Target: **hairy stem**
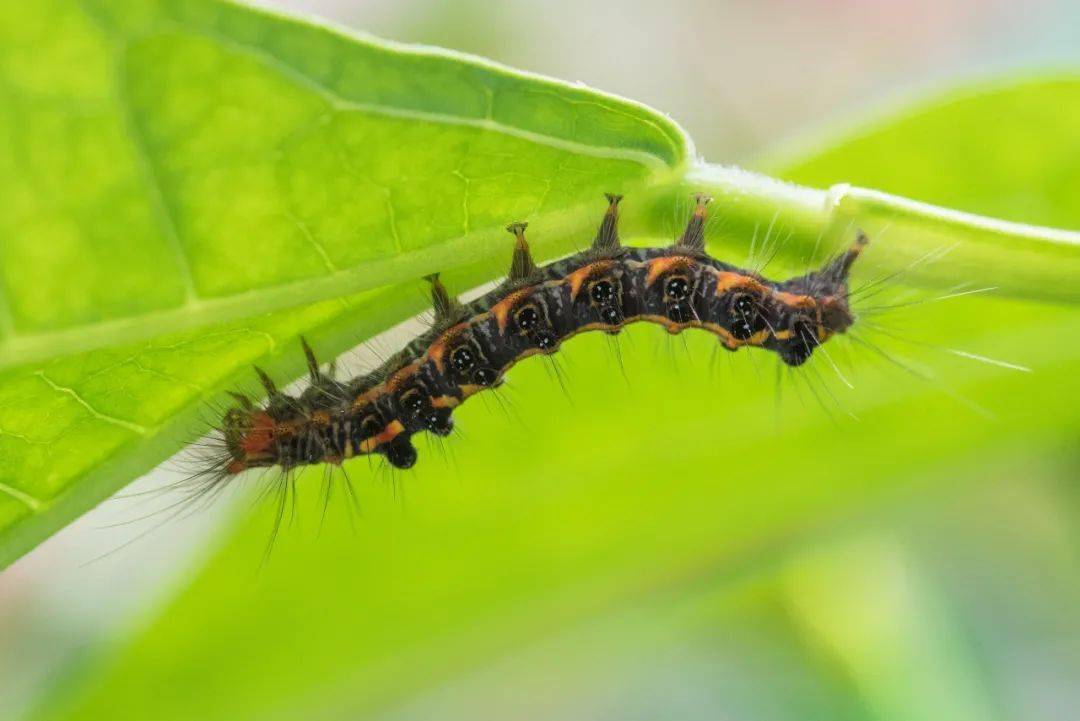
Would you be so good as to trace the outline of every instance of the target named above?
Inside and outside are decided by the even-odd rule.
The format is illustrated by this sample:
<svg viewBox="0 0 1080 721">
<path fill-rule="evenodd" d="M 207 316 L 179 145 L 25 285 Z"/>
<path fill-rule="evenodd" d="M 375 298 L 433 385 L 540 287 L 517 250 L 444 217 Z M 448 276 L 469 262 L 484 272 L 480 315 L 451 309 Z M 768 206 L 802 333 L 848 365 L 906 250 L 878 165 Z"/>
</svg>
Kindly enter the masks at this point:
<svg viewBox="0 0 1080 721">
<path fill-rule="evenodd" d="M 784 240 L 786 254 L 807 254 L 815 248 L 833 249 L 859 227 L 873 239 L 873 262 L 883 275 L 902 271 L 904 283 L 942 287 L 964 285 L 996 287 L 998 294 L 1066 303 L 1080 302 L 1080 233 L 989 218 L 906 199 L 883 192 L 841 184 L 824 191 L 805 188 L 735 168 L 699 163 L 685 174 L 676 192 L 704 191 L 715 195 L 724 232 L 769 234 Z"/>
</svg>

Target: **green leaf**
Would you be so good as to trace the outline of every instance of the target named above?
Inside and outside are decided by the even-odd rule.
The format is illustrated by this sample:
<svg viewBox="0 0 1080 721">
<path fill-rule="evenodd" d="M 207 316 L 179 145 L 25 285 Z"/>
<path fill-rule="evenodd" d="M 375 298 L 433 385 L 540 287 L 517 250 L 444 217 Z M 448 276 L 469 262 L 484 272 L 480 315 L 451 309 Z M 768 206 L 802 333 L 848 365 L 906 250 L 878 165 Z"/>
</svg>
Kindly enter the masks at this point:
<svg viewBox="0 0 1080 721">
<path fill-rule="evenodd" d="M 570 399 L 538 358 L 512 372 L 509 419 L 495 403 L 470 402 L 459 411 L 465 438 L 453 439 L 445 466 L 430 449 L 416 470 L 393 484 L 408 500 L 402 510 L 392 488 L 355 473 L 363 514 L 351 531 L 347 503 L 334 502 L 318 535 L 320 472 L 299 478 L 301 528 L 285 531 L 269 564 L 257 574 L 272 508 L 246 520 L 171 604 L 108 663 L 83 677 L 81 691 L 50 706 L 41 717 L 60 719 L 157 719 L 354 718 L 379 712 L 616 607 L 638 609 L 703 577 L 727 574 L 798 533 L 826 527 L 868 503 L 894 503 L 901 491 L 948 484 L 963 463 L 985 468 L 1051 453 L 1076 439 L 1080 410 L 1068 392 L 1080 368 L 1080 320 L 1074 306 L 979 295 L 911 306 L 899 312 L 900 332 L 934 343 L 1031 366 L 1033 373 L 1021 373 L 873 334 L 864 337 L 930 368 L 940 382 L 920 382 L 857 343 L 838 343 L 798 372 L 778 374 L 770 358 L 743 352 L 714 367 L 706 363 L 716 344 L 699 333 L 671 341 L 656 327 L 635 327 L 621 347 L 625 381 L 606 338 L 588 335 L 573 340 L 561 355 Z M 1080 98 L 1080 85 L 1030 80 L 970 96 L 952 96 L 883 118 L 873 129 L 802 160 L 784 172 L 823 186 L 854 179 L 893 190 L 918 173 L 924 148 L 963 148 L 940 162 L 920 199 L 997 213 L 989 187 L 1000 188 L 1004 212 L 1026 221 L 1080 225 L 1080 173 L 1055 173 L 1058 151 L 1074 142 L 1071 127 L 1040 122 Z M 911 206 L 888 196 L 874 207 L 860 194 L 837 189 L 840 212 L 873 222 L 889 212 L 909 226 L 870 248 L 861 280 L 898 269 L 890 244 L 915 238 L 920 219 L 932 225 L 938 210 Z M 995 119 L 1027 115 L 1027 123 L 1006 123 L 1032 163 L 1042 159 L 1048 172 L 1016 175 L 1013 153 L 986 156 L 976 128 L 964 125 L 971 103 Z M 1013 256 L 1009 248 L 973 231 L 961 243 L 995 247 L 988 264 L 970 269 L 954 261 L 952 284 L 1004 273 Z M 1020 265 L 1054 262 L 1043 236 Z M 1076 290 L 1035 290 L 1030 297 L 1071 298 Z M 689 180 L 713 183 L 721 171 L 697 170 Z M 1024 211 L 1009 210 L 1009 197 L 1032 198 Z M 980 179 L 969 178 L 977 155 Z M 836 226 L 828 213 L 819 229 Z M 837 369 L 855 385 L 846 389 Z"/>
<path fill-rule="evenodd" d="M 684 137 L 669 119 L 633 103 L 442 51 L 420 50 L 342 36 L 329 30 L 208 0 L 158 3 L 88 0 L 5 4 L 0 12 L 0 131 L 18 152 L 0 158 L 0 367 L 21 363 L 0 376 L 0 568 L 206 430 L 206 402 L 248 375 L 255 360 L 290 378 L 299 373 L 296 336 L 307 332 L 328 358 L 423 309 L 419 288 L 391 286 L 434 270 L 461 269 L 448 277 L 466 288 L 495 277 L 510 246 L 505 223 L 526 216 L 541 226 L 534 245 L 543 254 L 564 251 L 594 229 L 607 189 L 635 196 L 629 220 L 653 211 L 649 187 L 684 162 Z M 367 288 L 359 295 L 305 307 L 304 302 Z M 110 347 L 46 361 L 60 352 L 103 345 Z M 287 305 L 293 309 L 275 318 L 264 314 Z"/>
<path fill-rule="evenodd" d="M 369 289 L 476 261 L 504 246 L 502 228 L 510 219 L 545 218 L 547 228 L 581 232 L 594 223 L 596 198 L 606 190 L 645 196 L 641 188 L 672 174 L 687 159 L 685 136 L 669 119 L 641 106 L 572 85 L 527 75 L 451 52 L 404 47 L 356 37 L 214 1 L 55 0 L 4 4 L 0 11 L 0 135 L 14 151 L 0 158 L 0 367 L 227 321 Z"/>
</svg>

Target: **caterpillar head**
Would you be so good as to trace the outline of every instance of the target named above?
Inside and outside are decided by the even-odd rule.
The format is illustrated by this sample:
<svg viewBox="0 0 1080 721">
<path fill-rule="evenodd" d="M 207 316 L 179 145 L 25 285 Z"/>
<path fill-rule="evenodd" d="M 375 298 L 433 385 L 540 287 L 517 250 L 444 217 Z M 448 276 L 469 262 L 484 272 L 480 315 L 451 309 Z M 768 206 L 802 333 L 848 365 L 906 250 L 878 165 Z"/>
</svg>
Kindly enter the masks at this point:
<svg viewBox="0 0 1080 721">
<path fill-rule="evenodd" d="M 827 263 L 820 269 L 792 279 L 780 285 L 777 290 L 797 296 L 812 299 L 812 307 L 800 308 L 784 308 L 780 314 L 778 336 L 783 338 L 777 345 L 777 350 L 785 364 L 797 366 L 807 361 L 816 348 L 834 335 L 846 332 L 855 322 L 855 316 L 850 307 L 848 293 L 848 277 L 851 267 L 869 241 L 860 230 L 854 244 L 846 251 Z"/>
</svg>

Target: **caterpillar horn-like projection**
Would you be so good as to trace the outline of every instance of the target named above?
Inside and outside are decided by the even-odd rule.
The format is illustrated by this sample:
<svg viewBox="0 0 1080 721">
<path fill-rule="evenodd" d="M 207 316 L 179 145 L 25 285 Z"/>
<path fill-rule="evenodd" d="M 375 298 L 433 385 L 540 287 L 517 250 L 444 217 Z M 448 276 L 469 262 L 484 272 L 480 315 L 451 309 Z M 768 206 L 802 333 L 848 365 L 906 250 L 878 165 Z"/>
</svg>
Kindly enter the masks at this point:
<svg viewBox="0 0 1080 721">
<path fill-rule="evenodd" d="M 455 298 L 450 295 L 441 281 L 438 272 L 424 277 L 429 282 L 434 315 L 435 325 L 443 325 L 453 321 L 459 306 Z"/>
<path fill-rule="evenodd" d="M 515 236 L 515 244 L 508 279 L 512 283 L 527 281 L 535 275 L 537 269 L 524 234 L 528 224 L 524 222 L 516 222 L 508 225 L 506 229 Z"/>
<path fill-rule="evenodd" d="M 608 208 L 600 224 L 592 246 L 593 250 L 603 254 L 609 254 L 619 249 L 620 243 L 618 232 L 618 207 L 623 195 L 606 193 L 605 196 L 609 203 Z"/>
<path fill-rule="evenodd" d="M 695 208 L 686 228 L 677 243 L 677 247 L 695 251 L 704 251 L 705 243 L 705 234 L 706 206 L 711 202 L 712 198 L 704 194 L 699 193 L 694 195 Z"/>
</svg>

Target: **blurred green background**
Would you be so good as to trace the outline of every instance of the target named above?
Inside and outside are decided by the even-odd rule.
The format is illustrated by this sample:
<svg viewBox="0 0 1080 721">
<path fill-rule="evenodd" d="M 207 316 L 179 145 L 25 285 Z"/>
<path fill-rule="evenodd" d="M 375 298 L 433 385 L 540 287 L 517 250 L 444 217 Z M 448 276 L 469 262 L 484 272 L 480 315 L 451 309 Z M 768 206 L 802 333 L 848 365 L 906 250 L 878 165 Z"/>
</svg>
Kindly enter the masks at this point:
<svg viewBox="0 0 1080 721">
<path fill-rule="evenodd" d="M 621 342 L 625 379 L 606 338 L 582 337 L 560 355 L 566 394 L 551 367 L 535 361 L 515 369 L 504 400 L 476 399 L 459 413 L 464 436 L 447 445 L 445 463 L 432 443 L 416 473 L 394 479 L 358 471 L 359 513 L 339 496 L 320 532 L 314 482 L 302 496 L 297 525 L 285 530 L 268 566 L 259 568 L 270 510 L 251 516 L 243 497 L 156 530 L 98 561 L 96 557 L 140 536 L 154 521 L 109 527 L 142 514 L 140 499 L 110 501 L 0 575 L 0 718 L 172 718 L 991 719 L 1060 719 L 1080 716 L 1080 490 L 1080 347 L 1075 309 L 979 296 L 910 307 L 881 320 L 894 332 L 1031 366 L 1032 374 L 1016 373 L 872 333 L 866 337 L 940 380 L 922 382 L 859 344 L 839 342 L 829 352 L 855 387 L 849 390 L 821 358 L 802 375 L 777 376 L 772 357 L 714 355 L 715 341 L 694 334 L 670 339 L 657 328 L 633 328 Z M 887 2 L 619 3 L 354 2 L 311 1 L 271 5 L 304 10 L 390 38 L 449 46 L 625 95 L 666 111 L 684 125 L 706 158 L 774 171 L 818 188 L 848 180 L 965 210 L 1078 228 L 1079 157 L 1076 143 L 1059 148 L 1069 173 L 1019 183 L 992 143 L 995 116 L 948 148 L 918 143 L 948 121 L 918 118 L 818 155 L 826 128 L 856 127 L 872 108 L 901 108 L 904 96 L 966 76 L 1067 61 L 1080 39 L 1080 11 L 1073 3 Z M 895 287 L 887 298 L 919 301 L 935 294 Z M 176 477 L 162 469 L 136 487 L 157 487 Z M 382 351 L 400 342 L 401 331 L 373 344 Z M 976 166 L 979 182 L 958 182 Z"/>
</svg>

